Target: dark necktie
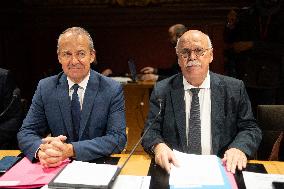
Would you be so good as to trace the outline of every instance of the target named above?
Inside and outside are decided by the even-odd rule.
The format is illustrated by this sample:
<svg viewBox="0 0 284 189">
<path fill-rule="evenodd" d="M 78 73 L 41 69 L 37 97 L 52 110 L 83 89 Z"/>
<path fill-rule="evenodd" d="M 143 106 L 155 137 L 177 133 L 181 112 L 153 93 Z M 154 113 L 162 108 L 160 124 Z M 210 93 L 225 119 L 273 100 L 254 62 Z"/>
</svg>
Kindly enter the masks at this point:
<svg viewBox="0 0 284 189">
<path fill-rule="evenodd" d="M 78 92 L 79 85 L 78 84 L 74 84 L 72 87 L 74 91 L 73 91 L 71 103 L 71 112 L 73 124 L 74 136 L 74 140 L 77 141 L 79 141 L 78 140 L 80 125 L 81 110 L 80 106 L 79 97 L 77 92 Z"/>
<path fill-rule="evenodd" d="M 192 92 L 192 98 L 191 105 L 189 122 L 188 141 L 188 153 L 197 154 L 201 154 L 201 129 L 200 110 L 199 99 L 198 94 L 200 89 L 198 88 L 193 88 L 189 90 Z"/>
</svg>

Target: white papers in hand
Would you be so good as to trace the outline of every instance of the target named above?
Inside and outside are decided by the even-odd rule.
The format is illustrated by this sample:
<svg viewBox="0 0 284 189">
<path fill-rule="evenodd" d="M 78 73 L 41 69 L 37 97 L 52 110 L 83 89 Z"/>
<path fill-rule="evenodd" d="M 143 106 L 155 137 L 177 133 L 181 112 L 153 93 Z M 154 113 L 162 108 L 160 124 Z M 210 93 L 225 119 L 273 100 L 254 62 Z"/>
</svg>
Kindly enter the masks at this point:
<svg viewBox="0 0 284 189">
<path fill-rule="evenodd" d="M 220 170 L 220 161 L 218 157 L 214 155 L 200 155 L 188 154 L 184 153 L 174 150 L 175 157 L 176 157 L 179 163 L 179 167 L 172 166 L 170 174 L 169 184 L 175 186 L 175 188 L 192 187 L 200 187 L 203 185 L 224 185 L 222 174 Z"/>
</svg>

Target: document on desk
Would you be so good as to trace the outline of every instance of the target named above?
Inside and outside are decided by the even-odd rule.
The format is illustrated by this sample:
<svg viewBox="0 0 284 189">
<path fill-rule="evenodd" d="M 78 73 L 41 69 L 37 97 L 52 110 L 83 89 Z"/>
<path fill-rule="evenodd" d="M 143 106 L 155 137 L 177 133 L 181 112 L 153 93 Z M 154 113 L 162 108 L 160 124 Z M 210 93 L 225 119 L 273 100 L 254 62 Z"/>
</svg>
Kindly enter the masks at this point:
<svg viewBox="0 0 284 189">
<path fill-rule="evenodd" d="M 38 163 L 32 163 L 25 157 L 15 165 L 8 171 L 2 176 L 0 178 L 0 188 L 33 188 L 40 187 L 44 185 L 49 183 L 56 175 L 59 171 L 63 169 L 69 162 L 69 159 L 68 161 L 64 161 L 59 167 L 53 168 L 43 168 L 38 161 Z"/>
<path fill-rule="evenodd" d="M 142 176 L 124 175 L 119 175 L 114 183 L 114 184 L 112 187 L 112 189 L 149 189 L 150 185 L 150 181 L 151 177 L 149 176 Z M 40 189 L 52 189 L 48 187 L 48 185 L 46 185 Z"/>
<path fill-rule="evenodd" d="M 78 161 L 73 161 L 73 162 L 67 165 L 62 172 L 58 174 L 56 178 L 49 184 L 48 185 L 49 188 L 76 188 L 80 187 L 87 188 L 107 188 L 109 183 L 111 179 L 114 175 L 118 167 L 116 165 L 91 163 Z"/>
<path fill-rule="evenodd" d="M 179 167 L 172 166 L 170 174 L 169 184 L 171 189 L 199 188 L 199 189 L 203 188 L 230 189 L 232 188 L 224 168 L 221 163 L 221 160 L 217 156 L 213 155 L 200 155 L 188 154 L 180 152 L 174 150 L 174 153 L 179 163 Z"/>
<path fill-rule="evenodd" d="M 257 173 L 244 171 L 242 172 L 245 184 L 247 189 L 253 189 L 257 188 L 258 189 L 273 189 L 272 182 L 276 182 L 274 181 L 280 182 L 284 182 L 284 175 L 276 174 L 267 174 Z"/>
</svg>

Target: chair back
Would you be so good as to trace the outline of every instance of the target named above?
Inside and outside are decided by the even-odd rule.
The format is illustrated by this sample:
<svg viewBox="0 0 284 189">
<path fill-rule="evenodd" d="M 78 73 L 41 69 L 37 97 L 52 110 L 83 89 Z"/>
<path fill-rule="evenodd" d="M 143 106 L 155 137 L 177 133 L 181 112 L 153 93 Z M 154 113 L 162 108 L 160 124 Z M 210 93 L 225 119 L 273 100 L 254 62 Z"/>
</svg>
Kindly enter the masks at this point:
<svg viewBox="0 0 284 189">
<path fill-rule="evenodd" d="M 258 105 L 257 110 L 257 121 L 260 128 L 262 130 L 263 138 L 258 150 L 257 155 L 257 159 L 262 160 L 278 160 L 278 156 L 280 148 L 280 144 L 283 137 L 284 125 L 284 105 Z"/>
</svg>

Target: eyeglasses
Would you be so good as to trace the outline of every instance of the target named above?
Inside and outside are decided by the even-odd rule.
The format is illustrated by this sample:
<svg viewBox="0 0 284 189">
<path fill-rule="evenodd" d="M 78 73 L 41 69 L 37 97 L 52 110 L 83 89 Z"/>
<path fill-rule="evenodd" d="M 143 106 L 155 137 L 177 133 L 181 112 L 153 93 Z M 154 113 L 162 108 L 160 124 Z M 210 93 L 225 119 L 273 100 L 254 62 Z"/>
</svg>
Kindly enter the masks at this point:
<svg viewBox="0 0 284 189">
<path fill-rule="evenodd" d="M 188 59 L 189 55 L 190 56 L 193 52 L 195 56 L 198 57 L 204 56 L 207 50 L 209 50 L 212 48 L 205 49 L 199 48 L 191 50 L 186 48 L 184 49 L 183 49 L 179 52 L 176 53 L 179 55 L 184 59 Z"/>
<path fill-rule="evenodd" d="M 64 51 L 66 52 L 62 52 L 59 54 L 61 58 L 67 61 L 67 60 L 71 60 L 73 57 L 73 53 L 72 53 L 68 51 Z M 79 51 L 74 54 L 76 59 L 78 60 L 82 60 L 83 59 L 87 56 L 87 52 L 83 51 Z"/>
</svg>

